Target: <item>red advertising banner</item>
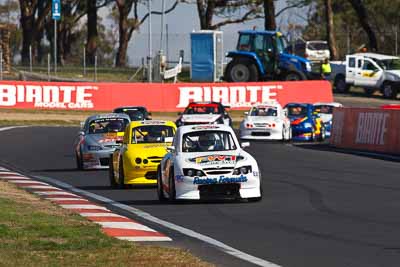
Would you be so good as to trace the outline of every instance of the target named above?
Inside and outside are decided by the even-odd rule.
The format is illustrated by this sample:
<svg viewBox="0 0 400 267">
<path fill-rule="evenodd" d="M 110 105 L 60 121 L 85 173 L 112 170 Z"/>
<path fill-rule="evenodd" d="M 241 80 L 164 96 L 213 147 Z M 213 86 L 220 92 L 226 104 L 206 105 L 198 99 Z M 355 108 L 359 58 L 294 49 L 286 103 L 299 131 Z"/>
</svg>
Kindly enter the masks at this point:
<svg viewBox="0 0 400 267">
<path fill-rule="evenodd" d="M 333 101 L 331 85 L 328 81 L 271 82 L 249 83 L 178 83 L 174 84 L 162 83 L 91 83 L 15 81 L 0 81 L 0 108 L 26 108 L 30 109 L 41 108 L 45 109 L 92 110 L 111 110 L 119 106 L 146 106 L 149 111 L 177 111 L 186 107 L 192 101 L 213 101 L 220 102 L 234 109 L 242 109 L 250 107 L 252 104 L 276 100 L 282 105 L 291 102 L 313 103 L 318 102 L 329 102 Z"/>
<path fill-rule="evenodd" d="M 346 148 L 396 154 L 400 154 L 400 110 L 388 110 L 369 108 L 334 108 L 333 118 L 332 133 L 330 140 L 331 145 L 341 148 Z"/>
</svg>

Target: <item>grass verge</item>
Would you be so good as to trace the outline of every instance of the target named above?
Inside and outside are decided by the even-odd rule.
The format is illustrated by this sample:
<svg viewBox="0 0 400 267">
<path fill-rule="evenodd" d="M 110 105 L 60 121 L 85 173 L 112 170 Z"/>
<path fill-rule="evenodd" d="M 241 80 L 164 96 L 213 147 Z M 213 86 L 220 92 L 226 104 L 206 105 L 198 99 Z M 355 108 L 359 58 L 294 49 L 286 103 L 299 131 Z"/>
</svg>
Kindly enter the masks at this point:
<svg viewBox="0 0 400 267">
<path fill-rule="evenodd" d="M 17 188 L 10 184 L 0 181 L 0 266 L 167 266 L 211 266 L 210 264 L 203 262 L 186 251 L 179 249 L 137 244 L 112 238 L 102 234 L 99 226 L 86 220 L 80 216 Z"/>
</svg>

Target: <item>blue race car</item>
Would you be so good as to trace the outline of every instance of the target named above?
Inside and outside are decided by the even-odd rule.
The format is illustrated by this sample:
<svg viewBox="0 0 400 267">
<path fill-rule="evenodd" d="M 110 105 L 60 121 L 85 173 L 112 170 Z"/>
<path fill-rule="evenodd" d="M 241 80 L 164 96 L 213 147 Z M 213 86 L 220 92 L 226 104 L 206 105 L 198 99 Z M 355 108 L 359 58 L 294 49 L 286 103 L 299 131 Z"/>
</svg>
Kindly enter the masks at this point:
<svg viewBox="0 0 400 267">
<path fill-rule="evenodd" d="M 321 119 L 318 115 L 314 114 L 314 107 L 312 104 L 302 103 L 288 103 L 285 107 L 288 113 L 288 117 L 291 122 L 292 136 L 292 140 L 299 141 L 322 141 L 325 139 L 326 135 L 325 127 Z"/>
</svg>

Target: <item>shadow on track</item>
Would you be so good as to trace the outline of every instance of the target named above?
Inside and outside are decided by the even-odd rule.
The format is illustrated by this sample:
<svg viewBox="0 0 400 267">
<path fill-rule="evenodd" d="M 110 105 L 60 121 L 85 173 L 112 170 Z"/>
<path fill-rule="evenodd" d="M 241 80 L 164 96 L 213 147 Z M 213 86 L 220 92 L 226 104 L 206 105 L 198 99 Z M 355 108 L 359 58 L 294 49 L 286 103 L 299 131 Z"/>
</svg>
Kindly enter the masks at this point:
<svg viewBox="0 0 400 267">
<path fill-rule="evenodd" d="M 332 152 L 339 153 L 348 154 L 366 157 L 370 158 L 383 160 L 388 161 L 400 162 L 400 155 L 390 154 L 386 154 L 377 152 L 373 152 L 361 150 L 354 150 L 342 148 L 336 148 L 326 143 L 299 144 L 293 143 L 293 145 L 300 148 L 307 149 L 322 151 Z"/>
</svg>

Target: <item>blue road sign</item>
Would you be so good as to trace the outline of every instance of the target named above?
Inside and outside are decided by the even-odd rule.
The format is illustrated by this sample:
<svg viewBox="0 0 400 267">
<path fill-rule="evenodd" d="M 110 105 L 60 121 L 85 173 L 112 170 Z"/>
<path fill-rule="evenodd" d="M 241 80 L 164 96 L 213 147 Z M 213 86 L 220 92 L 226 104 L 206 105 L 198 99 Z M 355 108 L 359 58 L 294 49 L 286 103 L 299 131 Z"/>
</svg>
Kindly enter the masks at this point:
<svg viewBox="0 0 400 267">
<path fill-rule="evenodd" d="M 61 16 L 61 0 L 52 0 L 52 19 L 55 20 L 60 20 Z"/>
</svg>

